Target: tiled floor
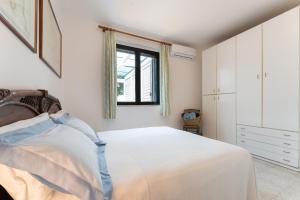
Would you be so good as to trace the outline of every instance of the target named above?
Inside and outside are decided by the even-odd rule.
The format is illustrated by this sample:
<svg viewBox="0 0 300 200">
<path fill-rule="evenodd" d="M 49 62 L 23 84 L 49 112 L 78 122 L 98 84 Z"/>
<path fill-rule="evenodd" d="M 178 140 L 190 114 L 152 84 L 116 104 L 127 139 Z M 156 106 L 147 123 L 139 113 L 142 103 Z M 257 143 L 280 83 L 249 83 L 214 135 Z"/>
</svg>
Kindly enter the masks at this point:
<svg viewBox="0 0 300 200">
<path fill-rule="evenodd" d="M 263 161 L 255 159 L 255 166 L 257 182 L 259 200 L 300 200 L 300 173 L 289 170 Z"/>
</svg>

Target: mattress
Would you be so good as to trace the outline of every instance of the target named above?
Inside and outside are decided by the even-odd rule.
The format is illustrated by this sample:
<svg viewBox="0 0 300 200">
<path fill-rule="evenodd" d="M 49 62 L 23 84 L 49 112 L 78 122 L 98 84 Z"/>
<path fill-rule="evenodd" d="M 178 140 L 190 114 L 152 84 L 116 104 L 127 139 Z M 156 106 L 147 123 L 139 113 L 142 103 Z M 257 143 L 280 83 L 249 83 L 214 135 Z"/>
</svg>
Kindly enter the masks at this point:
<svg viewBox="0 0 300 200">
<path fill-rule="evenodd" d="M 201 199 L 210 200 L 257 200 L 254 168 L 251 156 L 247 151 L 239 147 L 202 137 L 178 130 L 167 127 L 150 127 L 152 128 L 131 129 L 127 130 L 100 132 L 98 133 L 102 140 L 107 143 L 105 155 L 109 172 L 112 178 L 113 186 L 113 200 L 197 200 Z M 0 182 L 16 200 L 78 200 L 73 196 L 54 191 L 36 180 L 25 172 L 9 168 L 0 164 Z"/>
</svg>

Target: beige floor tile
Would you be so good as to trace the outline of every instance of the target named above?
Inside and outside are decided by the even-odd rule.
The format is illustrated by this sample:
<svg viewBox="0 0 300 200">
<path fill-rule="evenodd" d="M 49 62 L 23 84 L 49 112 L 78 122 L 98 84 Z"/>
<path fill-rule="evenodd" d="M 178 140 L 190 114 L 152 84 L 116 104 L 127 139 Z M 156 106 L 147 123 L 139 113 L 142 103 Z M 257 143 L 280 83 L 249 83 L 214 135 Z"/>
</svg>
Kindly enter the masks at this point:
<svg viewBox="0 0 300 200">
<path fill-rule="evenodd" d="M 259 200 L 300 200 L 300 173 L 292 171 L 287 169 L 261 160 L 256 159 L 254 160 L 255 166 L 257 183 Z"/>
</svg>

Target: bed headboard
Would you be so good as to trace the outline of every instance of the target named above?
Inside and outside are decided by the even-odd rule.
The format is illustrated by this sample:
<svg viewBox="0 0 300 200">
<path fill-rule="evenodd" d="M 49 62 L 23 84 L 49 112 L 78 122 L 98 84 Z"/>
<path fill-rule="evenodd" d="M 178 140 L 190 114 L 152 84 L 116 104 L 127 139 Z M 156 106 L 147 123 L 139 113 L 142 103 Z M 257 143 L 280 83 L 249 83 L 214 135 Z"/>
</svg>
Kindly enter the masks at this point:
<svg viewBox="0 0 300 200">
<path fill-rule="evenodd" d="M 32 118 L 40 114 L 47 112 L 50 114 L 55 113 L 62 109 L 60 103 L 58 99 L 48 94 L 47 90 L 16 90 L 0 89 L 0 127 L 6 125 L 22 120 Z"/>
</svg>

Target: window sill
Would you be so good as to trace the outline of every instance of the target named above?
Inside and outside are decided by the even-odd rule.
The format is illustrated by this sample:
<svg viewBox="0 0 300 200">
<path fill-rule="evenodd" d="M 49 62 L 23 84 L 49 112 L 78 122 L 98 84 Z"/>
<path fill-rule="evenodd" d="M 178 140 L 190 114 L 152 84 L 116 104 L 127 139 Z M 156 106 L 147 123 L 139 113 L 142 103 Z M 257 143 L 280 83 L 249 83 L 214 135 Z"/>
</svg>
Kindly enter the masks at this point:
<svg viewBox="0 0 300 200">
<path fill-rule="evenodd" d="M 157 106 L 161 104 L 158 102 L 118 102 L 117 105 L 118 106 L 134 105 L 154 105 L 155 106 L 156 105 Z"/>
</svg>

